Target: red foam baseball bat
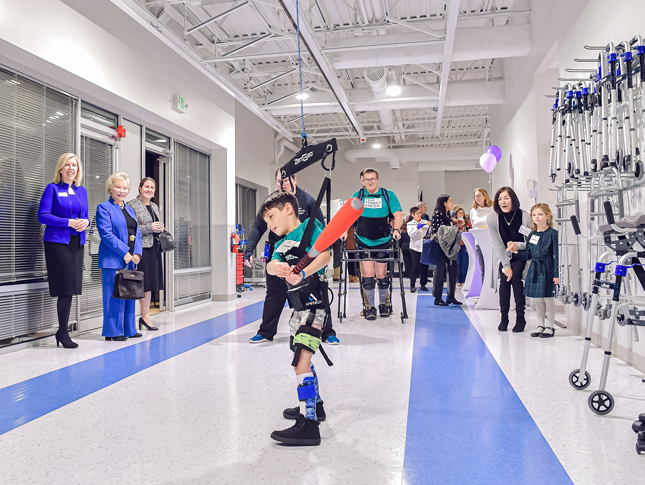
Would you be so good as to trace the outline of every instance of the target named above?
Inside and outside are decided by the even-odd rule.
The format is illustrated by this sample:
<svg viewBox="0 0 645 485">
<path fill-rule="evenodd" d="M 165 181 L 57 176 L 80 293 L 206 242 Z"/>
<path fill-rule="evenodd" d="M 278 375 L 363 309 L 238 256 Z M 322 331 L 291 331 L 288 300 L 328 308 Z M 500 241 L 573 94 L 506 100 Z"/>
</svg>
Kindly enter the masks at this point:
<svg viewBox="0 0 645 485">
<path fill-rule="evenodd" d="M 305 268 L 321 253 L 326 250 L 336 242 L 356 221 L 361 215 L 363 211 L 363 204 L 361 200 L 357 198 L 350 198 L 340 209 L 322 232 L 310 250 L 293 269 L 293 273 L 299 273 Z"/>
</svg>

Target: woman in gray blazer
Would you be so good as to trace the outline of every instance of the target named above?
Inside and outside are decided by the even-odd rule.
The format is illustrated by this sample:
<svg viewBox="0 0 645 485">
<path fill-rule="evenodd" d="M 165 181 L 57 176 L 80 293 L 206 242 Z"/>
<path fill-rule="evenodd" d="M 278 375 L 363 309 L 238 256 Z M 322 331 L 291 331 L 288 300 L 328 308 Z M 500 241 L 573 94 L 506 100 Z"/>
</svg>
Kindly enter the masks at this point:
<svg viewBox="0 0 645 485">
<path fill-rule="evenodd" d="M 522 279 L 526 261 L 520 259 L 513 253 L 526 248 L 526 237 L 530 233 L 531 221 L 530 215 L 525 211 L 521 209 L 519 200 L 513 189 L 505 186 L 498 190 L 493 201 L 494 212 L 487 216 L 488 227 L 492 238 L 494 250 L 500 262 L 499 273 L 500 281 L 499 294 L 501 321 L 498 327 L 498 331 L 507 331 L 509 320 L 511 289 L 514 295 L 516 306 L 516 322 L 512 332 L 523 332 L 526 326 L 525 313 L 525 299 Z"/>
<path fill-rule="evenodd" d="M 133 208 L 136 214 L 143 240 L 143 252 L 138 269 L 144 272 L 144 284 L 145 298 L 140 300 L 141 314 L 139 321 L 139 330 L 142 326 L 149 330 L 158 330 L 158 328 L 151 325 L 150 314 L 150 307 L 152 291 L 164 290 L 164 277 L 161 252 L 156 234 L 163 232 L 165 228 L 164 224 L 160 221 L 160 214 L 158 206 L 150 200 L 154 197 L 156 189 L 156 181 L 150 177 L 146 177 L 139 183 L 139 196 L 127 203 Z"/>
</svg>

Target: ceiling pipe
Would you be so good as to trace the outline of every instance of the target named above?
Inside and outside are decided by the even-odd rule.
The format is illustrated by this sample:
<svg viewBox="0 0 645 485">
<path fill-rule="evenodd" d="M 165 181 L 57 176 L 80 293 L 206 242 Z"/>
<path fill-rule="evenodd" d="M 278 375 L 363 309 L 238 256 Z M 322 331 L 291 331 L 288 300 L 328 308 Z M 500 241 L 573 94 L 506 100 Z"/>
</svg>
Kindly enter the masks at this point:
<svg viewBox="0 0 645 485">
<path fill-rule="evenodd" d="M 390 168 L 395 170 L 400 168 L 401 164 L 411 162 L 431 165 L 423 165 L 425 170 L 459 170 L 461 166 L 468 167 L 464 169 L 477 169 L 477 161 L 481 155 L 482 151 L 481 146 L 465 146 L 463 147 L 420 147 L 414 148 L 376 149 L 370 148 L 350 149 L 345 152 L 346 159 L 351 163 L 355 163 L 360 159 L 372 162 L 386 162 L 390 164 Z M 445 167 L 443 168 L 431 168 L 433 167 Z"/>
</svg>

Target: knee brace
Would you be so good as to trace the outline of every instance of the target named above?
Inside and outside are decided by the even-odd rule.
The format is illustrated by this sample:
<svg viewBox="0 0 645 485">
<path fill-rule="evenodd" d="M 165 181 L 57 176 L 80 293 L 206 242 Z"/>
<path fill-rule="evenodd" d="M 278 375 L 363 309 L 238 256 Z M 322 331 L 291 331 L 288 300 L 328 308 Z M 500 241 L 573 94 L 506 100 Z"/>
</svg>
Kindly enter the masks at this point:
<svg viewBox="0 0 645 485">
<path fill-rule="evenodd" d="M 366 277 L 364 278 L 363 279 L 363 288 L 366 290 L 371 290 L 375 289 L 376 284 L 375 279 L 374 277 Z"/>
<path fill-rule="evenodd" d="M 390 279 L 391 278 L 387 277 L 382 279 L 381 278 L 377 278 L 378 285 L 379 289 L 389 289 L 390 283 Z"/>
<path fill-rule="evenodd" d="M 315 354 L 321 343 L 321 331 L 309 325 L 301 325 L 293 339 L 292 344 L 292 349 L 295 353 L 292 363 L 292 367 L 297 367 L 302 350 L 306 350 Z"/>
</svg>

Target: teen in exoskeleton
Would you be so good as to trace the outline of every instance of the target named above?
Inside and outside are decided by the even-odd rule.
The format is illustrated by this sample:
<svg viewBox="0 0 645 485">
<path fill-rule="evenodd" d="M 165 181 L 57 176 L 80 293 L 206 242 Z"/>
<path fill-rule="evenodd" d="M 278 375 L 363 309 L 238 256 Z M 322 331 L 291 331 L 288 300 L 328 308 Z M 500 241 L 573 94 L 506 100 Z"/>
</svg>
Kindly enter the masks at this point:
<svg viewBox="0 0 645 485">
<path fill-rule="evenodd" d="M 330 261 L 330 250 L 322 251 L 301 273 L 294 273 L 293 268 L 311 248 L 324 228 L 318 219 L 313 221 L 314 226 L 309 241 L 305 241 L 308 219 L 301 223 L 298 217 L 298 201 L 291 192 L 276 192 L 266 199 L 260 210 L 269 229 L 279 236 L 284 236 L 275 246 L 271 261 L 267 265 L 267 273 L 284 279 L 289 286 L 288 297 L 289 304 L 294 311 L 289 321 L 291 332 L 291 347 L 294 353 L 293 364 L 298 382 L 297 393 L 301 408 L 287 409 L 282 414 L 286 419 L 296 419 L 296 424 L 290 428 L 273 432 L 271 438 L 286 445 L 320 445 L 319 421 L 326 419 L 318 386 L 318 379 L 311 361 L 314 353 L 319 350 L 325 355 L 320 346 L 323 326 L 330 311 L 327 293 L 328 288 L 324 273 L 325 268 Z"/>
<path fill-rule="evenodd" d="M 549 338 L 554 336 L 555 306 L 555 285 L 559 285 L 558 270 L 558 231 L 553 228 L 554 222 L 552 213 L 548 205 L 543 203 L 539 203 L 531 207 L 532 231 L 529 235 L 526 249 L 518 251 L 517 247 L 514 242 L 508 242 L 508 250 L 516 254 L 518 258 L 531 261 L 524 288 L 524 294 L 536 301 L 538 320 L 538 325 L 536 331 L 531 333 L 531 337 Z"/>
</svg>

